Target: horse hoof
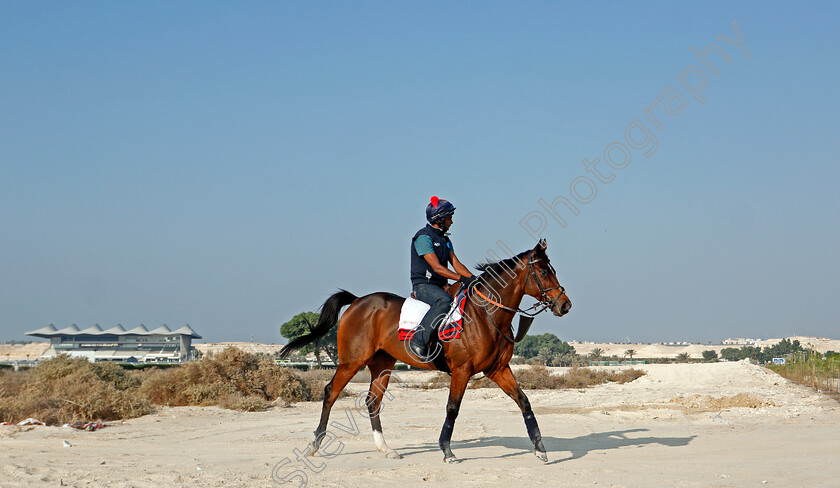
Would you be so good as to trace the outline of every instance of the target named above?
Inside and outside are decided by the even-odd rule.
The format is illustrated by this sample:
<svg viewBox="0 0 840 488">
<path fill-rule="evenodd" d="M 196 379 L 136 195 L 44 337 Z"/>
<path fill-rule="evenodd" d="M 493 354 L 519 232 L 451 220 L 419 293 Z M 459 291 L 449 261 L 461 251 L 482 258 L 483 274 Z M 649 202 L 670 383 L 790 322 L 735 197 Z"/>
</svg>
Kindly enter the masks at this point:
<svg viewBox="0 0 840 488">
<path fill-rule="evenodd" d="M 450 464 L 457 463 L 459 460 L 453 455 L 452 455 L 444 458 L 444 462 Z"/>
<path fill-rule="evenodd" d="M 401 459 L 402 457 L 400 454 L 393 450 L 391 451 L 386 452 L 386 458 L 391 459 Z"/>
<path fill-rule="evenodd" d="M 534 453 L 538 459 L 539 459 L 543 462 L 547 464 L 548 460 L 546 452 L 539 451 L 535 450 Z"/>
</svg>

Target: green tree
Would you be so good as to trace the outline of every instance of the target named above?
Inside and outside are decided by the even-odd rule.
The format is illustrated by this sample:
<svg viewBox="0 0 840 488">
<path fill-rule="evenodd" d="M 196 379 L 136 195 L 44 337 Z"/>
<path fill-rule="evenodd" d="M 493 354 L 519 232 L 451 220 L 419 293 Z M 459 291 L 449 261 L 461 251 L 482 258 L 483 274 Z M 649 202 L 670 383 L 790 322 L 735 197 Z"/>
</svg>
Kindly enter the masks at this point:
<svg viewBox="0 0 840 488">
<path fill-rule="evenodd" d="M 771 360 L 774 357 L 784 357 L 787 355 L 804 350 L 798 340 L 791 341 L 788 339 L 784 339 L 771 347 L 765 347 L 763 352 L 765 361 Z"/>
<path fill-rule="evenodd" d="M 738 349 L 734 348 L 723 348 L 720 353 L 720 358 L 729 361 L 735 361 L 743 359 Z"/>
<path fill-rule="evenodd" d="M 280 330 L 281 334 L 290 341 L 307 334 L 316 326 L 321 315 L 314 312 L 301 312 L 282 325 Z M 307 354 L 314 351 L 317 363 L 321 367 L 321 362 L 320 355 L 321 351 L 325 352 L 334 363 L 338 365 L 337 336 L 337 327 L 332 327 L 328 333 L 313 343 L 300 349 L 300 353 Z"/>
<path fill-rule="evenodd" d="M 536 357 L 535 355 L 534 361 L 542 365 L 546 366 L 550 366 L 553 361 L 555 356 L 553 352 L 547 347 L 542 347 Z"/>
<path fill-rule="evenodd" d="M 637 352 L 633 349 L 629 349 L 624 352 L 625 357 L 629 357 L 631 361 L 636 353 Z"/>
<path fill-rule="evenodd" d="M 525 338 L 514 346 L 514 354 L 527 359 L 537 357 L 544 349 L 547 354 L 554 356 L 561 356 L 569 354 L 574 354 L 574 347 L 566 342 L 561 340 L 553 334 L 548 333 L 541 335 L 526 335 Z"/>
<path fill-rule="evenodd" d="M 749 359 L 761 362 L 763 361 L 763 355 L 761 352 L 760 348 L 752 346 L 742 346 L 740 349 L 740 359 Z"/>
<path fill-rule="evenodd" d="M 685 363 L 690 361 L 690 354 L 686 352 L 685 352 L 678 354 L 676 357 L 676 361 Z"/>
<path fill-rule="evenodd" d="M 593 360 L 598 360 L 600 359 L 603 352 L 601 348 L 594 348 L 591 352 L 589 357 Z"/>
<path fill-rule="evenodd" d="M 702 352 L 702 356 L 704 361 L 708 362 L 712 362 L 717 360 L 718 359 L 718 355 L 716 351 L 712 350 L 707 350 Z"/>
</svg>

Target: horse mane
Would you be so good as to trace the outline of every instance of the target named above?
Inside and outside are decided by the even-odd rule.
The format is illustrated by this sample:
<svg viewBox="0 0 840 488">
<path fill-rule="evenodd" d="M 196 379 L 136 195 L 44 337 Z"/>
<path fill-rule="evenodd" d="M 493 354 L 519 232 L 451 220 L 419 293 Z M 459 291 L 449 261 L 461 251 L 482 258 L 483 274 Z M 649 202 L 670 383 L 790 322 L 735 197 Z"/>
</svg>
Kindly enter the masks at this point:
<svg viewBox="0 0 840 488">
<path fill-rule="evenodd" d="M 482 272 L 482 275 L 489 272 L 489 276 L 499 276 L 503 273 L 506 273 L 517 268 L 525 264 L 525 256 L 531 251 L 529 250 L 507 259 L 496 261 L 487 261 L 480 263 L 475 266 L 475 269 Z"/>
</svg>

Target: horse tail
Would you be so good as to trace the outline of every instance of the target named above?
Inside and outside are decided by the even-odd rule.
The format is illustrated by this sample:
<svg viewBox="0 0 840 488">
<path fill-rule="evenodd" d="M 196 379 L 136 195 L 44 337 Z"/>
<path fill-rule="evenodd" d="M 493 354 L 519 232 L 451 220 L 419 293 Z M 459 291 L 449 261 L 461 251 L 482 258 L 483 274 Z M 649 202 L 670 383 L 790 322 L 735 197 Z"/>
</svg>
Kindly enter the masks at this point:
<svg viewBox="0 0 840 488">
<path fill-rule="evenodd" d="M 292 353 L 326 335 L 333 327 L 337 325 L 340 311 L 342 307 L 350 304 L 358 298 L 353 294 L 340 288 L 340 291 L 329 297 L 322 306 L 320 310 L 320 317 L 318 323 L 310 332 L 291 341 L 281 349 L 279 354 L 280 358 L 286 358 Z"/>
</svg>

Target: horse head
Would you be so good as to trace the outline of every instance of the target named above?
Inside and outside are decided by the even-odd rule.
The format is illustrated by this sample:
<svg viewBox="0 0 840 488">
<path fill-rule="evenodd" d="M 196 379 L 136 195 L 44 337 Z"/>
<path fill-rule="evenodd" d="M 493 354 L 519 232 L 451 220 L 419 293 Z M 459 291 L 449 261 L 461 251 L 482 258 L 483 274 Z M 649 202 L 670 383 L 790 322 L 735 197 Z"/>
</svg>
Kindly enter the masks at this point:
<svg viewBox="0 0 840 488">
<path fill-rule="evenodd" d="M 533 297 L 549 308 L 558 317 L 567 314 L 571 307 L 571 302 L 566 294 L 565 290 L 560 284 L 557 278 L 555 269 L 551 264 L 546 252 L 547 246 L 545 239 L 541 239 L 532 251 L 528 252 L 523 264 L 527 267 L 525 281 L 524 292 Z"/>
</svg>

